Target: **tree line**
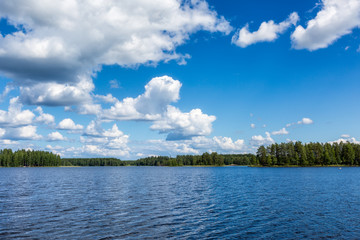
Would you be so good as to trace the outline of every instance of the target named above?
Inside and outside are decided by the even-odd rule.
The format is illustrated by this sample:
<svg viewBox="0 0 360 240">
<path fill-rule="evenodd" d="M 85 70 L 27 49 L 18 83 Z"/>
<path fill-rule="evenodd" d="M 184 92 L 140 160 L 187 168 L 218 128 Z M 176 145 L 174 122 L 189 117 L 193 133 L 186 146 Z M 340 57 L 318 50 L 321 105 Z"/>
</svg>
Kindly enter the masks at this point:
<svg viewBox="0 0 360 240">
<path fill-rule="evenodd" d="M 122 161 L 116 158 L 60 158 L 59 155 L 44 151 L 22 150 L 18 150 L 14 152 L 10 149 L 6 149 L 0 150 L 0 167 L 29 167 L 52 166 L 213 166 L 234 165 L 257 166 L 324 166 L 339 165 L 360 166 L 360 144 L 346 142 L 334 143 L 310 143 L 304 144 L 300 142 L 290 142 L 288 143 L 273 144 L 268 146 L 260 146 L 257 151 L 256 155 L 252 154 L 219 154 L 215 152 L 210 153 L 206 152 L 201 155 L 179 155 L 175 157 L 161 156 L 155 156 L 143 158 L 133 161 Z"/>
<path fill-rule="evenodd" d="M 347 165 L 351 166 L 360 165 L 360 144 L 350 143 L 351 142 L 342 143 L 344 142 L 336 143 L 310 143 L 304 144 L 298 141 L 298 142 L 281 143 L 279 144 L 276 143 L 266 147 L 264 146 L 260 146 L 257 151 L 257 158 L 260 165 L 265 166 L 286 166 L 290 165 L 297 166 L 318 166 L 341 165 Z"/>
<path fill-rule="evenodd" d="M 59 155 L 44 151 L 22 150 L 18 150 L 14 152 L 10 149 L 4 149 L 0 151 L 0 167 L 27 167 L 50 166 L 61 166 L 61 159 Z"/>
<path fill-rule="evenodd" d="M 64 166 L 125 166 L 126 163 L 116 158 L 64 158 L 62 159 L 61 160 L 61 165 Z"/>
<path fill-rule="evenodd" d="M 0 150 L 0 167 L 25 167 L 58 166 L 192 166 L 197 165 L 202 166 L 206 166 L 210 165 L 215 166 L 229 165 L 233 164 L 240 165 L 253 165 L 257 164 L 257 159 L 255 155 L 251 154 L 219 154 L 215 152 L 209 153 L 204 153 L 201 155 L 179 155 L 175 158 L 164 156 L 156 156 L 143 158 L 133 161 L 122 161 L 116 158 L 62 158 L 58 155 L 44 151 L 20 150 L 14 152 L 10 149 Z"/>
<path fill-rule="evenodd" d="M 219 154 L 216 152 L 208 153 L 206 152 L 201 155 L 179 155 L 174 158 L 165 156 L 155 156 L 143 158 L 129 163 L 129 165 L 140 166 L 214 166 L 233 165 L 231 164 L 238 165 L 257 165 L 257 157 L 253 154 Z"/>
</svg>

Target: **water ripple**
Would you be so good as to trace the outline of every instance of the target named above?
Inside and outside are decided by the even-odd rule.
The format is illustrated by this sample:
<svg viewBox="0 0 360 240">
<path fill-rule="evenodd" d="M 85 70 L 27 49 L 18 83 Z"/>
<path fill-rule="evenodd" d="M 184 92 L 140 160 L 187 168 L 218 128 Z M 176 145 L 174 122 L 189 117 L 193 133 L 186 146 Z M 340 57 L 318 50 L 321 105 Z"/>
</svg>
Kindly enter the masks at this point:
<svg viewBox="0 0 360 240">
<path fill-rule="evenodd" d="M 358 185 L 360 178 L 360 168 L 344 168 L 340 171 L 336 168 L 243 168 L 239 167 L 205 168 L 180 167 L 176 168 L 156 167 L 86 167 L 78 168 L 0 168 L 0 239 L 190 239 L 300 239 L 304 238 L 317 239 L 360 239 L 360 217 L 360 189 Z"/>
</svg>

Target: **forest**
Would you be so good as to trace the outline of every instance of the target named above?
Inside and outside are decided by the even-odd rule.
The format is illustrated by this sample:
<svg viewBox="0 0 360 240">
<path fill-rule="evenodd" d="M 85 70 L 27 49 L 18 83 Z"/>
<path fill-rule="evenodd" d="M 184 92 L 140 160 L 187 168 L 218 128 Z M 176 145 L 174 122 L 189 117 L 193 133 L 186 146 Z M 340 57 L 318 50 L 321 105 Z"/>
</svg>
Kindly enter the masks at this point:
<svg viewBox="0 0 360 240">
<path fill-rule="evenodd" d="M 134 161 L 129 163 L 129 165 L 140 166 L 212 166 L 235 165 L 257 165 L 257 157 L 253 154 L 219 154 L 215 152 L 209 153 L 206 152 L 201 155 L 178 155 L 177 157 L 173 158 L 165 156 L 156 156 L 144 158 Z"/>
<path fill-rule="evenodd" d="M 125 166 L 125 162 L 120 160 L 116 158 L 65 158 L 61 159 L 61 165 L 64 166 Z"/>
<path fill-rule="evenodd" d="M 0 167 L 28 167 L 51 166 L 61 166 L 61 160 L 60 156 L 49 152 L 43 151 L 23 150 L 19 150 L 14 152 L 10 149 L 4 149 L 0 151 Z"/>
<path fill-rule="evenodd" d="M 289 142 L 287 143 L 274 144 L 267 146 L 260 146 L 257 150 L 256 154 L 219 154 L 215 152 L 210 153 L 206 152 L 201 155 L 179 155 L 175 157 L 161 156 L 155 156 L 143 158 L 132 161 L 122 161 L 116 158 L 60 158 L 59 155 L 44 151 L 22 150 L 18 150 L 14 152 L 10 149 L 6 149 L 0 150 L 0 167 L 32 167 L 49 166 L 53 167 L 60 166 L 225 166 L 232 165 L 255 166 L 332 166 L 340 165 L 349 166 L 360 166 L 360 144 L 350 143 L 308 143 L 304 144 L 300 142 Z"/>
<path fill-rule="evenodd" d="M 265 166 L 326 166 L 337 165 L 360 166 L 360 144 L 350 143 L 351 142 L 342 143 L 344 142 L 336 143 L 311 143 L 303 144 L 299 141 L 294 143 L 293 142 L 276 144 L 276 143 L 266 147 L 264 146 L 260 146 L 257 151 L 257 158 L 260 165 Z"/>
</svg>

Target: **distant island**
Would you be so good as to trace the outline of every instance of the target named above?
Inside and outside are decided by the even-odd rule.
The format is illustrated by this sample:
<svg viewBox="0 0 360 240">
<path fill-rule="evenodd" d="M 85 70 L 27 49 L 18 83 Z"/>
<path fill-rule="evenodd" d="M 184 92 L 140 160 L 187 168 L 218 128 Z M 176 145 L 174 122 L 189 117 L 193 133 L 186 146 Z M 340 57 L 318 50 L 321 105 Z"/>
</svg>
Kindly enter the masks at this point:
<svg viewBox="0 0 360 240">
<path fill-rule="evenodd" d="M 360 144 L 347 142 L 333 143 L 311 143 L 303 144 L 300 142 L 290 142 L 258 147 L 257 154 L 219 154 L 215 152 L 209 153 L 206 152 L 201 155 L 179 155 L 175 157 L 161 156 L 153 156 L 131 161 L 132 160 L 123 161 L 116 158 L 61 158 L 59 155 L 44 151 L 22 150 L 18 150 L 14 152 L 10 149 L 6 149 L 0 150 L 0 167 L 49 167 L 72 166 L 227 166 L 231 165 L 252 166 L 266 166 L 270 167 L 287 166 L 360 166 Z"/>
</svg>

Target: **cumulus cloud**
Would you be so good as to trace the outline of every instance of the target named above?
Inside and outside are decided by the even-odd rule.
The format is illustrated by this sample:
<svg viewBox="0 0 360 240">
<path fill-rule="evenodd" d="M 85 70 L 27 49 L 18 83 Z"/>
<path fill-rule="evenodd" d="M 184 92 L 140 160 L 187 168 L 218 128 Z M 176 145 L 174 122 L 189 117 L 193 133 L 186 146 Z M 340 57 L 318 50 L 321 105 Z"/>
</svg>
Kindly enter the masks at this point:
<svg viewBox="0 0 360 240">
<path fill-rule="evenodd" d="M 264 137 L 261 135 L 252 136 L 251 141 L 250 139 L 250 144 L 253 146 L 257 146 L 273 144 L 274 142 L 275 141 L 271 138 L 271 134 L 268 132 L 265 133 L 266 136 Z"/>
<path fill-rule="evenodd" d="M 53 125 L 55 122 L 55 118 L 54 116 L 50 114 L 44 113 L 42 108 L 40 107 L 38 107 L 34 110 L 37 111 L 40 115 L 37 117 L 36 117 L 35 121 L 39 123 L 43 123 L 49 125 Z"/>
<path fill-rule="evenodd" d="M 256 127 L 254 123 L 252 123 L 251 122 L 250 127 L 254 129 Z"/>
<path fill-rule="evenodd" d="M 342 133 L 341 138 L 350 138 L 350 135 L 348 134 L 343 134 Z"/>
<path fill-rule="evenodd" d="M 277 131 L 274 131 L 270 134 L 275 135 L 286 135 L 290 133 L 285 129 L 287 128 L 283 128 Z"/>
<path fill-rule="evenodd" d="M 77 104 L 88 97 L 86 91 L 82 92 L 78 84 L 81 80 L 81 76 L 89 77 L 104 65 L 136 66 L 140 64 L 156 63 L 160 61 L 176 60 L 181 64 L 188 55 L 176 53 L 176 48 L 180 45 L 184 44 L 191 34 L 201 30 L 229 34 L 231 30 L 229 23 L 208 6 L 207 2 L 202 0 L 183 1 L 173 0 L 164 0 L 146 1 L 142 0 L 122 1 L 88 1 L 76 0 L 72 1 L 52 0 L 14 0 L 14 1 L 0 1 L 0 18 L 4 18 L 18 30 L 0 37 L 0 71 L 21 86 L 22 99 L 28 104 L 65 105 Z M 43 86 L 51 87 L 59 93 L 54 95 Z M 34 87 L 35 91 L 30 91 Z"/>
<path fill-rule="evenodd" d="M 157 77 L 152 79 L 145 87 L 145 93 L 136 99 L 136 107 L 141 113 L 145 113 L 152 114 L 161 112 L 165 110 L 167 105 L 173 102 L 176 102 L 179 98 L 179 93 L 181 86 L 180 81 L 172 79 L 173 78 L 166 76 L 161 77 Z"/>
<path fill-rule="evenodd" d="M 360 26 L 360 0 L 322 0 L 322 8 L 317 14 L 315 18 L 307 22 L 306 29 L 302 26 L 297 27 L 291 36 L 293 47 L 296 49 L 307 49 L 311 51 L 327 47 L 343 36 L 352 32 L 353 29 Z"/>
<path fill-rule="evenodd" d="M 240 151 L 244 149 L 244 140 L 240 139 L 239 139 L 234 142 L 231 138 L 227 137 L 213 137 L 212 141 L 216 144 L 214 145 L 219 147 L 215 147 L 215 149 L 219 149 L 227 151 Z"/>
<path fill-rule="evenodd" d="M 15 143 L 11 140 L 38 140 L 43 137 L 37 133 L 37 126 L 33 126 L 36 125 L 45 124 L 50 126 L 54 125 L 55 119 L 51 114 L 44 113 L 43 109 L 41 107 L 37 107 L 34 112 L 28 110 L 22 110 L 23 106 L 19 100 L 19 96 L 14 98 L 10 99 L 8 111 L 0 110 L 0 138 L 4 139 L 1 141 L 5 144 L 12 144 Z M 33 113 L 38 112 L 38 117 Z M 6 143 L 3 141 L 7 140 L 9 141 Z"/>
<path fill-rule="evenodd" d="M 199 109 L 193 109 L 188 113 L 184 113 L 175 107 L 171 106 L 168 106 L 167 110 L 162 118 L 158 120 L 156 120 L 150 128 L 153 130 L 157 130 L 161 133 L 169 133 L 166 140 L 176 140 L 190 138 L 194 136 L 200 136 L 209 135 L 212 130 L 212 122 L 216 120 L 216 117 L 205 114 Z"/>
<path fill-rule="evenodd" d="M 53 132 L 49 134 L 48 135 L 48 140 L 51 141 L 65 141 L 68 139 L 65 137 L 60 133 L 56 131 L 57 132 Z"/>
<path fill-rule="evenodd" d="M 159 118 L 161 113 L 165 111 L 169 103 L 176 102 L 179 98 L 179 93 L 181 86 L 180 81 L 174 79 L 168 76 L 159 77 L 153 78 L 150 82 L 146 84 L 144 93 L 136 98 L 126 98 L 121 101 L 117 100 L 115 104 L 109 109 L 104 110 L 102 118 L 106 119 L 115 120 L 153 120 Z M 113 98 L 112 101 L 116 101 Z"/>
<path fill-rule="evenodd" d="M 115 155 L 124 156 L 128 156 L 130 149 L 127 144 L 128 144 L 129 135 L 125 135 L 122 131 L 119 130 L 117 125 L 115 124 L 109 130 L 104 130 L 99 122 L 91 121 L 87 127 L 83 136 L 80 137 L 80 141 L 85 144 L 84 145 L 82 150 L 88 151 L 88 153 L 92 153 L 97 155 L 106 156 L 117 156 Z"/>
<path fill-rule="evenodd" d="M 93 135 L 82 134 L 84 135 L 80 137 L 80 141 L 83 145 L 78 147 L 72 146 L 68 147 L 60 146 L 55 146 L 47 145 L 46 149 L 58 154 L 62 156 L 77 157 L 104 157 L 129 158 L 130 154 L 130 149 L 128 146 L 129 136 L 124 134 L 123 132 L 119 130 L 116 124 L 113 125 L 113 127 L 107 130 L 102 129 L 100 125 L 92 121 L 89 125 L 97 124 L 97 131 L 92 133 Z"/>
<path fill-rule="evenodd" d="M 37 127 L 32 125 L 27 125 L 29 126 L 24 126 L 13 128 L 7 128 L 5 131 L 5 132 L 2 137 L 3 139 L 16 140 L 38 140 L 42 138 L 40 134 L 39 136 L 37 133 Z"/>
<path fill-rule="evenodd" d="M 83 126 L 79 124 L 75 124 L 73 120 L 69 118 L 65 118 L 67 119 L 64 119 L 59 123 L 57 128 L 63 130 L 82 130 L 83 128 Z"/>
<path fill-rule="evenodd" d="M 232 38 L 232 43 L 240 47 L 244 48 L 250 45 L 254 44 L 258 42 L 270 42 L 276 40 L 280 34 L 284 33 L 287 29 L 293 25 L 296 25 L 299 20 L 299 15 L 294 11 L 286 20 L 277 24 L 271 20 L 267 22 L 262 23 L 257 31 L 251 33 L 249 30 L 249 26 L 248 24 L 244 27 L 237 31 Z"/>
<path fill-rule="evenodd" d="M 19 101 L 18 97 L 10 99 L 8 110 L 9 111 L 0 110 L 0 127 L 12 127 L 23 126 L 27 125 L 32 124 L 35 114 L 29 110 L 22 110 L 22 105 Z"/>
<path fill-rule="evenodd" d="M 194 136 L 200 136 L 209 135 L 212 130 L 212 122 L 215 121 L 216 117 L 205 114 L 199 109 L 194 109 L 189 112 L 182 112 L 177 108 L 169 104 L 178 101 L 181 85 L 180 81 L 174 79 L 168 76 L 152 78 L 151 81 L 146 84 L 144 93 L 135 98 L 126 98 L 120 101 L 110 95 L 98 97 L 110 101 L 115 101 L 115 104 L 108 109 L 105 109 L 100 116 L 101 119 L 110 120 L 141 120 L 154 121 L 150 128 L 159 132 L 168 134 L 167 140 L 176 140 L 190 138 Z"/>
</svg>

